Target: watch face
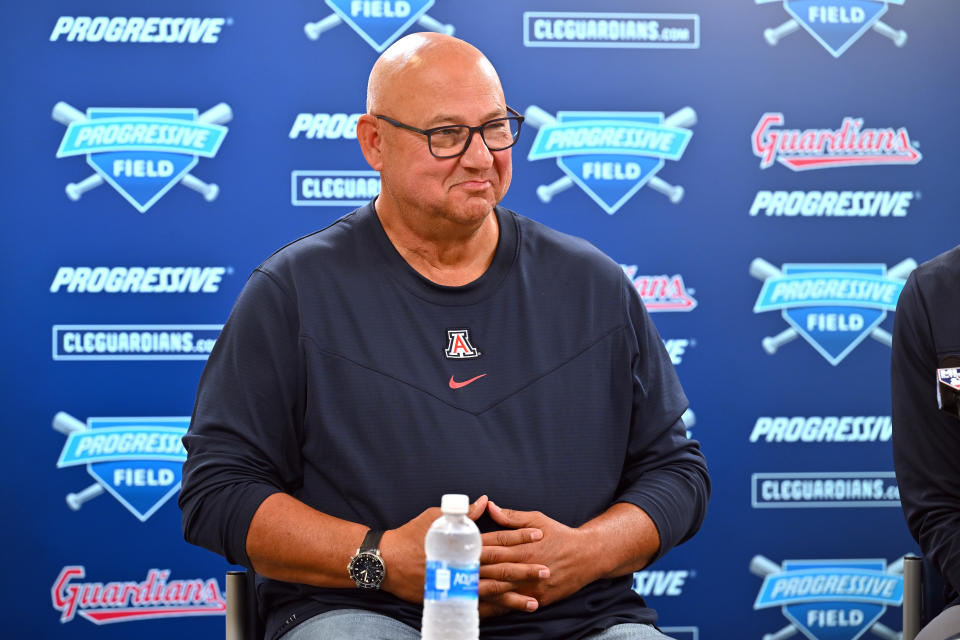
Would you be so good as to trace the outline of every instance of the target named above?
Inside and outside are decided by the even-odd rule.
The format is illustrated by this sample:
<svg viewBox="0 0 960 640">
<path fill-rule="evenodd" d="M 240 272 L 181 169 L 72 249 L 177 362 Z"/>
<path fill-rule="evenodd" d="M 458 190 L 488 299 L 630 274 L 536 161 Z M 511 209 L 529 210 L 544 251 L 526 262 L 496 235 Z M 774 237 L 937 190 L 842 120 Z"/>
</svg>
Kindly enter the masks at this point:
<svg viewBox="0 0 960 640">
<path fill-rule="evenodd" d="M 350 577 L 361 587 L 374 588 L 378 588 L 383 579 L 385 574 L 384 565 L 380 557 L 371 553 L 365 552 L 356 556 L 351 562 L 349 568 Z"/>
</svg>

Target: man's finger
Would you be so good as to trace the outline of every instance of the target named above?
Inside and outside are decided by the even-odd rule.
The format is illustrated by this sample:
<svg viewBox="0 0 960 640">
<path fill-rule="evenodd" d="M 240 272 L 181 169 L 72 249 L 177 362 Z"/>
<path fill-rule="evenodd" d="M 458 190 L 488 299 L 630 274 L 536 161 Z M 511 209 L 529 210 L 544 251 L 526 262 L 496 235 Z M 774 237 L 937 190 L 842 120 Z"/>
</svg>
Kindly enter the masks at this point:
<svg viewBox="0 0 960 640">
<path fill-rule="evenodd" d="M 528 564 L 532 554 L 531 547 L 527 545 L 518 545 L 514 546 L 483 546 L 481 552 L 480 562 L 482 566 L 486 564 L 492 565 L 501 563 Z"/>
<path fill-rule="evenodd" d="M 485 603 L 488 605 L 498 605 L 512 610 L 529 612 L 534 611 L 539 607 L 539 602 L 534 598 L 517 593 L 513 591 L 502 591 L 504 583 L 496 583 L 495 581 L 481 580 L 478 591 L 481 607 Z"/>
<path fill-rule="evenodd" d="M 513 528 L 530 527 L 534 525 L 533 518 L 536 512 L 525 512 L 501 508 L 492 501 L 488 501 L 487 509 L 493 520 L 499 524 Z"/>
<path fill-rule="evenodd" d="M 482 534 L 481 538 L 483 546 L 512 546 L 531 542 L 535 542 L 543 538 L 543 534 L 540 529 L 526 528 L 525 529 L 509 530 L 503 530 Z"/>
<path fill-rule="evenodd" d="M 483 514 L 487 507 L 488 499 L 486 495 L 482 495 L 473 503 L 471 505 L 467 514 L 470 519 L 475 521 Z"/>
<path fill-rule="evenodd" d="M 481 565 L 479 575 L 481 579 L 490 579 L 499 582 L 512 584 L 532 580 L 546 579 L 550 577 L 550 569 L 544 565 L 508 563 Z"/>
</svg>

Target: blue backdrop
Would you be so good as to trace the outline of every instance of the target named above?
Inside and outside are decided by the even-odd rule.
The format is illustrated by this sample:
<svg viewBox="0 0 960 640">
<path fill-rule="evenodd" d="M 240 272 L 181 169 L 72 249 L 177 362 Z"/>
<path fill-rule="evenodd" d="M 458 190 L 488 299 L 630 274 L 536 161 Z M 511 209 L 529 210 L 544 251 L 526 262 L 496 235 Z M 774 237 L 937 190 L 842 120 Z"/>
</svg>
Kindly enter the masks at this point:
<svg viewBox="0 0 960 640">
<path fill-rule="evenodd" d="M 554 227 L 587 238 L 624 266 L 645 298 L 691 399 L 690 429 L 709 457 L 715 492 L 700 535 L 637 576 L 635 586 L 661 614 L 661 623 L 679 640 L 805 636 L 814 640 L 896 637 L 901 589 L 897 560 L 915 549 L 900 512 L 890 453 L 889 340 L 897 294 L 912 267 L 957 244 L 958 85 L 960 3 L 908 0 L 643 0 L 403 1 L 297 0 L 279 3 L 86 1 L 14 4 L 0 9 L 9 33 L 0 43 L 5 92 L 2 253 L 8 486 L 2 495 L 7 519 L 2 590 L 9 637 L 127 638 L 216 637 L 221 633 L 224 560 L 182 541 L 176 501 L 184 431 L 206 355 L 250 271 L 274 249 L 349 212 L 380 188 L 356 144 L 352 126 L 364 107 L 366 76 L 379 51 L 402 34 L 425 29 L 450 31 L 483 49 L 500 72 L 509 104 L 529 118 L 514 153 L 514 180 L 504 205 Z"/>
</svg>

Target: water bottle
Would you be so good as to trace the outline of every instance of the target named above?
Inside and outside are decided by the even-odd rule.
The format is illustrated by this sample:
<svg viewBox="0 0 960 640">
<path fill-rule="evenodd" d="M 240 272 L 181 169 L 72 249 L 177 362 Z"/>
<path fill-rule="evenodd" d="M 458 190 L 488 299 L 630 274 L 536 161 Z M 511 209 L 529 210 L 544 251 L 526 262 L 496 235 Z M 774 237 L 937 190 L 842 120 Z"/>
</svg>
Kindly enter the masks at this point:
<svg viewBox="0 0 960 640">
<path fill-rule="evenodd" d="M 434 522 L 428 531 L 425 542 L 426 568 L 422 625 L 422 640 L 477 640 L 479 636 L 478 591 L 481 536 L 475 523 L 467 517 L 470 501 L 465 494 L 447 494 L 442 497 L 441 508 L 443 515 Z"/>
</svg>

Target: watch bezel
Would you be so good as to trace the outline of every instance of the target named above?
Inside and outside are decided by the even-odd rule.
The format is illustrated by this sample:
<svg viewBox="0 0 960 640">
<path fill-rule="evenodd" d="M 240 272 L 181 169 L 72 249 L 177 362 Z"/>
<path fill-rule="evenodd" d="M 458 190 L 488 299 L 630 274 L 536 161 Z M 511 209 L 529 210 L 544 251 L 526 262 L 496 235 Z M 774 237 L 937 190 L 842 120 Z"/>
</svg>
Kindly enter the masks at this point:
<svg viewBox="0 0 960 640">
<path fill-rule="evenodd" d="M 358 550 L 347 566 L 350 578 L 354 581 L 357 587 L 365 589 L 378 589 L 386 575 L 386 567 L 382 557 L 378 550 Z M 373 563 L 374 567 L 379 570 L 379 578 L 371 580 L 369 578 L 365 580 L 360 577 L 360 573 L 363 569 L 362 565 L 368 562 Z"/>
</svg>

